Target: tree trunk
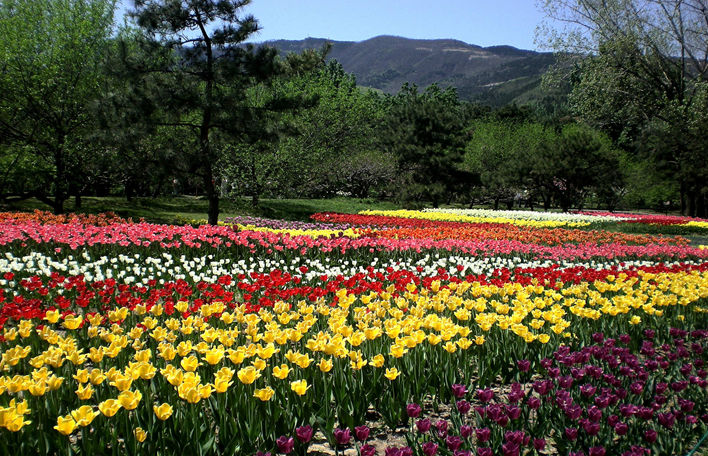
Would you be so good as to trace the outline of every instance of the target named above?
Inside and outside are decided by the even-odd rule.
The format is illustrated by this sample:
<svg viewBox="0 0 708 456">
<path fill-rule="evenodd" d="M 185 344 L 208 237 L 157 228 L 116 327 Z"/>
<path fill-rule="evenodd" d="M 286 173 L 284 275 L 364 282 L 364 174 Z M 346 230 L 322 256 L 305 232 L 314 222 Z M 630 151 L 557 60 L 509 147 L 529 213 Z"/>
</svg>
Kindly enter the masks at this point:
<svg viewBox="0 0 708 456">
<path fill-rule="evenodd" d="M 75 209 L 81 209 L 82 207 L 82 197 L 80 192 L 77 192 L 75 195 Z"/>
<path fill-rule="evenodd" d="M 497 197 L 498 198 L 494 198 L 494 204 L 493 208 L 494 210 L 498 210 L 499 204 L 499 198 Z"/>
<path fill-rule="evenodd" d="M 690 189 L 687 193 L 687 212 L 689 217 L 695 217 L 696 215 L 696 194 L 691 190 Z"/>
<path fill-rule="evenodd" d="M 54 214 L 64 214 L 64 203 L 67 199 L 66 182 L 66 169 L 63 151 L 64 138 L 59 138 L 57 147 L 54 151 L 54 162 L 56 170 L 55 181 L 54 183 L 55 189 L 53 204 L 53 208 Z"/>
<path fill-rule="evenodd" d="M 218 225 L 219 207 L 219 197 L 213 176 L 210 169 L 210 172 L 206 173 L 204 181 L 208 202 L 208 223 L 211 225 Z"/>
<path fill-rule="evenodd" d="M 706 216 L 706 210 L 705 197 L 702 193 L 698 193 L 696 197 L 697 201 L 696 208 L 696 216 L 701 218 L 705 218 Z"/>
</svg>

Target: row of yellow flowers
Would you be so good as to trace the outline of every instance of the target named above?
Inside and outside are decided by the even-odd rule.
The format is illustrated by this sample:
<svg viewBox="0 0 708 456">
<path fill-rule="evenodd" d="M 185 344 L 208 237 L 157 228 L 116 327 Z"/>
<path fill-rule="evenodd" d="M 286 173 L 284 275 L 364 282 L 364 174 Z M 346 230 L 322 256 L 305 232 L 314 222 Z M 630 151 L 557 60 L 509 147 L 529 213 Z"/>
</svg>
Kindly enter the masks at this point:
<svg viewBox="0 0 708 456">
<path fill-rule="evenodd" d="M 549 220 L 539 220 L 512 218 L 495 216 L 484 217 L 480 216 L 473 216 L 448 212 L 405 210 L 366 210 L 358 213 L 364 215 L 372 215 L 409 218 L 439 221 L 479 223 L 511 224 L 511 225 L 535 227 L 549 228 L 558 227 L 579 227 L 591 225 L 589 222 L 581 221 Z"/>
<path fill-rule="evenodd" d="M 115 417 L 122 408 L 129 413 L 144 403 L 161 422 L 170 418 L 175 408 L 191 406 L 230 391 L 240 398 L 266 402 L 276 399 L 288 403 L 307 395 L 313 385 L 324 389 L 328 383 L 351 382 L 354 374 L 366 369 L 366 376 L 385 382 L 407 382 L 424 374 L 425 365 L 453 369 L 470 365 L 457 363 L 468 358 L 450 355 L 504 346 L 504 352 L 539 350 L 553 338 L 560 340 L 586 337 L 591 320 L 617 329 L 630 327 L 644 320 L 659 321 L 668 315 L 679 320 L 705 314 L 706 309 L 695 303 L 708 297 L 708 272 L 689 272 L 609 276 L 608 280 L 552 288 L 541 284 L 524 286 L 512 283 L 501 286 L 484 286 L 477 283 L 433 283 L 429 290 L 410 284 L 405 292 L 396 295 L 392 286 L 382 292 L 357 296 L 340 289 L 336 307 L 323 300 L 315 302 L 280 303 L 249 315 L 244 308 L 229 309 L 221 302 L 206 304 L 190 316 L 167 315 L 162 306 L 113 309 L 105 318 L 98 314 L 60 315 L 59 311 L 48 311 L 42 321 L 25 320 L 4 329 L 0 372 L 0 427 L 16 433 L 32 423 L 41 430 L 44 423 L 29 418 L 43 406 L 42 396 L 51 395 L 56 431 L 66 436 L 91 425 L 98 416 Z M 135 437 L 140 443 L 151 430 L 133 426 Z M 187 312 L 191 303 L 183 301 L 175 306 L 180 313 Z"/>
</svg>

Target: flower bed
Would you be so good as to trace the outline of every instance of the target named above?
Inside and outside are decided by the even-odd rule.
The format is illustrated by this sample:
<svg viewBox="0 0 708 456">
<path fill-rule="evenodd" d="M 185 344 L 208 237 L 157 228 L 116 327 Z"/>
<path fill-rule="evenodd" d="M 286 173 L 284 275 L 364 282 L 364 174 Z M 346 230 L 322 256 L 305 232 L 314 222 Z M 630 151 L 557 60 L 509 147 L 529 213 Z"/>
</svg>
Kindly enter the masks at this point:
<svg viewBox="0 0 708 456">
<path fill-rule="evenodd" d="M 464 237 L 479 224 L 389 217 L 373 224 L 373 216 L 323 217 L 367 234 L 359 238 L 295 235 L 284 232 L 236 230 L 228 226 L 171 226 L 115 221 L 102 225 L 71 218 L 64 224 L 7 216 L 0 225 L 0 444 L 3 454 L 178 454 L 239 454 L 304 452 L 318 434 L 336 451 L 355 445 L 361 455 L 377 452 L 364 422 L 373 415 L 392 430 L 408 422 L 407 443 L 386 449 L 385 454 L 583 454 L 665 454 L 685 450 L 705 431 L 708 298 L 708 251 L 646 237 L 644 245 L 623 243 L 601 232 L 578 243 L 548 245 L 516 239 L 472 241 Z M 251 219 L 269 230 L 322 230 L 328 226 L 281 225 Z M 448 403 L 452 411 L 427 427 L 423 415 Z M 390 229 L 398 230 L 396 239 L 380 237 Z M 502 231 L 519 229 L 513 224 L 496 224 Z M 450 238 L 435 239 L 435 227 Z M 681 443 L 671 444 L 670 435 L 681 435 Z M 420 413 L 408 404 L 427 404 Z"/>
</svg>

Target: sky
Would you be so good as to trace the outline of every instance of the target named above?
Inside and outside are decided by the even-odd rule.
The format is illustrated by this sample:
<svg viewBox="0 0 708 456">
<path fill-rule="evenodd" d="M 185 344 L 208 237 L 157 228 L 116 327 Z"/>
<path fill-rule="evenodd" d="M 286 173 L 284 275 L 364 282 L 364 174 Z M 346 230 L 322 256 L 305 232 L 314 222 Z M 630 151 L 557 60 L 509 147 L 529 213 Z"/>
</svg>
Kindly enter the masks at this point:
<svg viewBox="0 0 708 456">
<path fill-rule="evenodd" d="M 420 39 L 455 39 L 480 46 L 509 45 L 522 49 L 536 49 L 534 42 L 535 27 L 543 20 L 543 15 L 537 7 L 535 0 L 299 0 L 255 0 L 243 10 L 258 19 L 262 30 L 248 41 L 257 42 L 279 39 L 298 40 L 310 37 L 323 38 L 339 41 L 360 41 L 381 35 L 392 35 Z M 120 12 L 132 7 L 132 0 L 123 0 Z"/>
</svg>

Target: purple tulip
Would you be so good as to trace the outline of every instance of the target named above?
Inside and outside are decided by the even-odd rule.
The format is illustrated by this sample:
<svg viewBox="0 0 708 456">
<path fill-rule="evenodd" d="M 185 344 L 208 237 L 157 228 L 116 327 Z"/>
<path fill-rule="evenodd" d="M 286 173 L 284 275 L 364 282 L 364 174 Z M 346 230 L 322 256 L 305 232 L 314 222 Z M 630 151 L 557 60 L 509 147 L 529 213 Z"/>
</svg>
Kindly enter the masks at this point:
<svg viewBox="0 0 708 456">
<path fill-rule="evenodd" d="M 400 450 L 399 456 L 413 456 L 413 452 L 411 448 L 407 446 L 403 447 Z"/>
<path fill-rule="evenodd" d="M 455 451 L 460 447 L 462 443 L 462 439 L 458 436 L 448 435 L 445 441 L 446 446 L 449 450 L 454 452 Z"/>
<path fill-rule="evenodd" d="M 478 447 L 477 450 L 477 456 L 493 456 L 493 451 L 491 448 L 485 447 Z"/>
<path fill-rule="evenodd" d="M 433 456 L 437 453 L 438 449 L 438 445 L 436 443 L 428 441 L 428 442 L 423 443 L 421 447 L 424 455 L 427 456 Z"/>
<path fill-rule="evenodd" d="M 393 447 L 387 447 L 385 450 L 385 456 L 401 456 L 401 451 L 399 448 Z"/>
<path fill-rule="evenodd" d="M 453 456 L 472 456 L 471 451 L 469 450 L 465 450 L 459 449 L 453 452 Z"/>
<path fill-rule="evenodd" d="M 367 426 L 363 425 L 362 426 L 358 426 L 354 428 L 355 434 L 355 438 L 359 441 L 363 442 L 366 441 L 369 436 L 370 432 L 370 430 Z"/>
<path fill-rule="evenodd" d="M 507 442 L 503 444 L 502 445 L 502 455 L 505 456 L 519 456 L 520 452 L 520 447 L 518 444 L 511 442 Z"/>
<path fill-rule="evenodd" d="M 589 456 L 605 456 L 606 452 L 605 448 L 601 446 L 596 446 L 598 447 L 591 447 L 588 452 Z"/>
<path fill-rule="evenodd" d="M 476 430 L 476 435 L 478 442 L 484 442 L 482 443 L 489 441 L 489 440 L 491 436 L 491 431 L 489 428 L 485 427 L 486 428 L 481 428 Z"/>
<path fill-rule="evenodd" d="M 530 397 L 527 402 L 527 404 L 531 409 L 536 410 L 540 407 L 541 403 L 540 399 L 537 397 Z"/>
<path fill-rule="evenodd" d="M 471 404 L 467 401 L 466 400 L 456 401 L 456 406 L 459 413 L 463 414 L 463 415 L 468 413 L 471 408 Z"/>
<path fill-rule="evenodd" d="M 429 430 L 431 426 L 431 422 L 428 418 L 416 421 L 416 425 L 418 432 L 423 433 L 427 433 Z"/>
<path fill-rule="evenodd" d="M 627 424 L 623 422 L 619 421 L 614 425 L 614 429 L 616 434 L 622 436 L 626 434 L 627 434 L 628 430 L 629 429 Z"/>
<path fill-rule="evenodd" d="M 447 436 L 448 428 L 448 422 L 444 420 L 440 420 L 435 423 L 435 424 L 437 432 L 439 437 L 443 438 Z"/>
<path fill-rule="evenodd" d="M 338 445 L 344 445 L 348 444 L 351 438 L 351 432 L 349 428 L 335 428 L 333 432 L 335 440 Z"/>
<path fill-rule="evenodd" d="M 546 447 L 546 443 L 545 439 L 539 438 L 534 438 L 533 441 L 533 445 L 534 449 L 538 451 L 542 451 Z"/>
<path fill-rule="evenodd" d="M 670 429 L 673 427 L 676 418 L 674 414 L 670 412 L 665 412 L 667 413 L 660 413 L 657 415 L 657 419 L 659 423 L 659 424 L 668 429 Z"/>
<path fill-rule="evenodd" d="M 633 394 L 638 395 L 642 393 L 644 386 L 644 384 L 640 382 L 635 382 L 630 385 L 630 390 Z"/>
<path fill-rule="evenodd" d="M 577 439 L 578 433 L 578 429 L 576 428 L 565 428 L 564 433 L 565 437 L 569 440 L 573 441 Z"/>
<path fill-rule="evenodd" d="M 646 329 L 644 332 L 644 334 L 645 338 L 649 339 L 653 339 L 655 336 L 655 331 L 650 329 Z"/>
<path fill-rule="evenodd" d="M 266 452 L 258 451 L 256 454 L 256 456 L 271 456 L 271 452 Z"/>
<path fill-rule="evenodd" d="M 466 439 L 470 437 L 474 432 L 474 428 L 472 426 L 468 425 L 462 425 L 460 428 L 460 436 Z"/>
<path fill-rule="evenodd" d="M 630 343 L 631 339 L 629 335 L 627 334 L 621 334 L 619 337 L 619 341 L 624 344 L 626 345 Z"/>
<path fill-rule="evenodd" d="M 407 405 L 406 410 L 409 417 L 413 418 L 417 418 L 420 414 L 422 410 L 420 406 L 415 403 L 411 403 Z"/>
<path fill-rule="evenodd" d="M 361 456 L 375 456 L 376 452 L 376 448 L 373 446 L 368 444 L 364 444 L 366 445 L 361 446 L 359 450 Z"/>
<path fill-rule="evenodd" d="M 276 441 L 277 448 L 279 453 L 288 454 L 293 451 L 294 445 L 294 438 L 291 437 L 281 436 Z"/>
<path fill-rule="evenodd" d="M 313 428 L 309 425 L 299 427 L 295 429 L 296 436 L 298 440 L 302 443 L 307 443 L 311 441 L 313 434 Z"/>
<path fill-rule="evenodd" d="M 595 343 L 599 344 L 603 342 L 604 340 L 604 334 L 601 332 L 597 332 L 592 334 L 592 339 Z"/>
<path fill-rule="evenodd" d="M 494 397 L 494 392 L 492 389 L 488 388 L 483 390 L 478 388 L 477 392 L 477 396 L 479 400 L 485 403 L 487 403 L 491 401 Z"/>
<path fill-rule="evenodd" d="M 467 388 L 465 385 L 459 384 L 453 384 L 452 387 L 453 395 L 458 399 L 462 399 L 460 398 L 464 397 L 467 392 Z"/>
<path fill-rule="evenodd" d="M 595 406 L 591 406 L 587 411 L 588 417 L 592 422 L 599 422 L 602 418 L 602 410 Z"/>
<path fill-rule="evenodd" d="M 522 372 L 528 372 L 530 369 L 530 361 L 528 360 L 519 360 L 518 359 L 517 364 L 518 369 Z"/>
<path fill-rule="evenodd" d="M 647 443 L 652 444 L 657 440 L 658 435 L 656 431 L 652 429 L 647 429 L 644 433 L 644 439 Z"/>
</svg>

